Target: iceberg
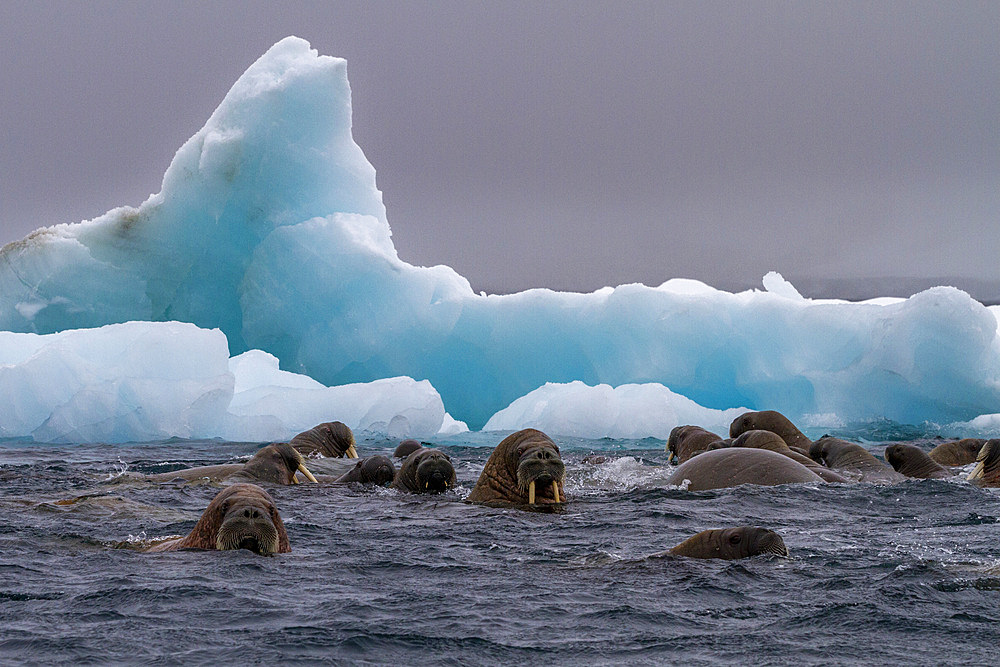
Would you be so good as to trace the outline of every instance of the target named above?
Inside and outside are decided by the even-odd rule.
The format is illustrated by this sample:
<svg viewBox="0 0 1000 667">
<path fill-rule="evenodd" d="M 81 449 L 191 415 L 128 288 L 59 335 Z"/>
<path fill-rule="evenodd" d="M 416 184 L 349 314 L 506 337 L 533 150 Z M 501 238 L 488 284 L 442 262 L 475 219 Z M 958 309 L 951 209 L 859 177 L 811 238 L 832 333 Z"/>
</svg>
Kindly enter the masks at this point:
<svg viewBox="0 0 1000 667">
<path fill-rule="evenodd" d="M 418 382 L 408 378 L 389 378 L 366 384 L 326 387 L 310 378 L 279 370 L 277 359 L 256 349 L 230 359 L 225 335 L 218 329 L 205 330 L 188 323 L 132 322 L 44 335 L 0 331 L 0 438 L 29 438 L 41 442 L 141 442 L 171 438 L 220 438 L 248 441 L 285 440 L 323 421 L 341 420 L 354 430 L 379 432 L 395 437 L 430 438 L 444 427 L 446 433 L 461 432 L 461 425 L 446 414 L 440 397 L 426 380 Z"/>
<path fill-rule="evenodd" d="M 320 55 L 303 40 L 291 36 L 277 43 L 241 76 L 202 129 L 180 148 L 164 175 L 161 190 L 137 207 L 117 208 L 93 220 L 41 229 L 0 250 L 0 330 L 44 334 L 132 321 L 181 321 L 223 333 L 231 356 L 258 349 L 279 360 L 282 371 L 308 376 L 324 387 L 403 377 L 430 382 L 416 393 L 436 390 L 451 415 L 478 430 L 496 413 L 547 383 L 620 386 L 657 384 L 708 409 L 776 409 L 796 420 L 833 415 L 843 423 L 883 417 L 904 423 L 956 423 L 1000 411 L 1000 350 L 996 313 L 955 288 L 939 287 L 903 299 L 881 299 L 858 303 L 806 299 L 776 272 L 764 277 L 764 289 L 729 294 L 693 280 L 675 279 L 654 287 L 634 283 L 584 294 L 535 289 L 512 295 L 479 295 L 451 267 L 416 267 L 398 259 L 373 168 L 352 138 L 350 90 L 344 60 Z M 283 420 L 261 387 L 235 397 L 233 419 Z M 359 410 L 390 431 L 395 415 L 428 429 L 433 421 L 395 411 Z M 595 432 L 626 428 L 613 415 Z M 275 387 L 285 392 L 323 392 L 317 386 Z M 189 417 L 190 432 L 197 431 L 199 406 Z"/>
<path fill-rule="evenodd" d="M 306 376 L 280 370 L 278 358 L 259 350 L 252 350 L 231 359 L 228 365 L 235 378 L 234 394 L 228 408 L 226 427 L 220 430 L 223 438 L 230 440 L 285 440 L 320 423 L 335 420 L 343 422 L 355 430 L 383 433 L 392 438 L 433 437 L 443 429 L 448 434 L 462 432 L 461 426 L 448 416 L 448 422 L 441 398 L 427 380 L 418 381 L 405 377 L 387 378 L 365 383 L 328 387 Z"/>
<path fill-rule="evenodd" d="M 703 407 L 657 383 L 627 384 L 612 388 L 605 384 L 592 386 L 577 381 L 563 384 L 549 383 L 516 400 L 509 406 L 493 415 L 483 427 L 483 431 L 509 431 L 534 428 L 550 433 L 583 438 L 641 439 L 651 437 L 667 440 L 672 429 L 677 425 L 696 424 L 723 437 L 728 437 L 730 425 L 746 408 L 719 410 Z"/>
</svg>

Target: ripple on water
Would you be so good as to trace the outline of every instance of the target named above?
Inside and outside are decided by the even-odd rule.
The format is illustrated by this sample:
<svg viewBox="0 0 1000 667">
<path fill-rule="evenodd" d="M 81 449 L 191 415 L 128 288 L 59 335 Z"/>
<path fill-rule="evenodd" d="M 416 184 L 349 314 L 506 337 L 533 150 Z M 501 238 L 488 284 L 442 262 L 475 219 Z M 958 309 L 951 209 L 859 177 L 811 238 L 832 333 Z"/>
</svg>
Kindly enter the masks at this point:
<svg viewBox="0 0 1000 667">
<path fill-rule="evenodd" d="M 163 462 L 204 465 L 239 460 L 256 451 L 253 443 L 175 442 L 152 446 L 20 447 L 0 467 L 0 567 L 5 583 L 0 592 L 0 659 L 10 662 L 218 662 L 320 662 L 491 664 L 508 662 L 665 664 L 898 662 L 936 664 L 960 655 L 971 663 L 992 664 L 996 642 L 1000 559 L 994 526 L 1000 513 L 1000 496 L 957 480 L 908 482 L 895 488 L 866 485 L 784 485 L 692 493 L 665 485 L 670 473 L 661 442 L 559 441 L 567 461 L 566 487 L 571 501 L 564 513 L 529 513 L 464 504 L 490 451 L 479 433 L 467 442 L 447 440 L 460 485 L 453 492 L 429 498 L 389 490 L 302 486 L 271 489 L 289 532 L 293 553 L 264 559 L 247 552 L 145 554 L 108 545 L 141 543 L 145 535 L 186 534 L 220 487 L 216 485 L 138 484 L 124 475 L 104 483 L 118 469 L 162 472 Z M 704 529 L 750 523 L 779 531 L 791 551 L 791 559 L 757 558 L 736 562 L 669 558 L 645 559 Z M 361 439 L 365 453 L 391 454 L 395 442 Z M 599 466 L 583 462 L 583 456 L 603 447 L 613 459 Z"/>
</svg>

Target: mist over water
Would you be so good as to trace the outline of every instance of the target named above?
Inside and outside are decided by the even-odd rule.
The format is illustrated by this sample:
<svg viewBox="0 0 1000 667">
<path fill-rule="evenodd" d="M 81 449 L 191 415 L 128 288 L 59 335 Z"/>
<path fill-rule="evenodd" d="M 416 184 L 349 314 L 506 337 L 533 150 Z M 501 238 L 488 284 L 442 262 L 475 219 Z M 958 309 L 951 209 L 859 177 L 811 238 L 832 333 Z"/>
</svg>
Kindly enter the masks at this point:
<svg viewBox="0 0 1000 667">
<path fill-rule="evenodd" d="M 548 663 L 715 664 L 749 660 L 755 664 L 940 663 L 961 656 L 962 662 L 989 664 L 999 638 L 1000 559 L 994 525 L 1000 521 L 1000 495 L 960 481 L 911 480 L 895 486 L 829 485 L 749 486 L 694 494 L 671 487 L 662 440 L 623 441 L 556 438 L 567 464 L 566 490 L 571 502 L 563 514 L 545 514 L 487 508 L 463 503 L 500 434 L 472 433 L 439 442 L 455 463 L 459 488 L 439 496 L 416 497 L 389 490 L 306 485 L 270 488 L 288 531 L 293 553 L 263 558 L 246 551 L 143 554 L 134 549 L 155 537 L 187 533 L 220 487 L 214 485 L 136 484 L 124 472 L 161 472 L 182 467 L 246 459 L 259 445 L 216 441 L 171 441 L 150 445 L 45 446 L 7 441 L 0 452 L 0 567 L 5 575 L 0 588 L 0 661 L 170 663 L 311 662 L 491 664 L 542 660 Z M 760 525 L 780 532 L 792 556 L 788 559 L 758 557 L 737 562 L 645 557 L 673 546 L 700 530 L 739 524 Z M 390 455 L 396 443 L 376 437 L 361 437 L 360 453 Z M 592 451 L 612 456 L 611 462 L 595 466 L 582 461 Z M 884 442 L 867 445 L 879 455 Z"/>
</svg>

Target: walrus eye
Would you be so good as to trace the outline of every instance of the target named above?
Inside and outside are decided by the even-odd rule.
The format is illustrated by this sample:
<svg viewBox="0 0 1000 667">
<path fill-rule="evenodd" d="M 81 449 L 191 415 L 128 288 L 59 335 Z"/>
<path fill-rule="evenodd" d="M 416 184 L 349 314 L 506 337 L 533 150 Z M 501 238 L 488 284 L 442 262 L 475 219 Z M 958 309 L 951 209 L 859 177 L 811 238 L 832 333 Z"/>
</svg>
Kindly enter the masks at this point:
<svg viewBox="0 0 1000 667">
<path fill-rule="evenodd" d="M 741 539 L 741 535 L 737 533 L 730 536 L 729 540 L 730 544 L 735 545 L 740 543 Z"/>
</svg>

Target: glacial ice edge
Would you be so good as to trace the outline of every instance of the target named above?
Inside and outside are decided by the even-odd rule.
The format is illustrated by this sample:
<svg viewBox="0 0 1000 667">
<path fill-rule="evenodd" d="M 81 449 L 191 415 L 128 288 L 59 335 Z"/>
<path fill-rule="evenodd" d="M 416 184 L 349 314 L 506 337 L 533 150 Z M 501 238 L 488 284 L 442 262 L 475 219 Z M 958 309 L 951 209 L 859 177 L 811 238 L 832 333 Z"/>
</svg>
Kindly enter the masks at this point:
<svg viewBox="0 0 1000 667">
<path fill-rule="evenodd" d="M 373 168 L 351 136 L 351 97 L 344 60 L 320 55 L 303 40 L 291 36 L 274 45 L 240 77 L 204 126 L 180 148 L 164 175 L 161 190 L 138 207 L 121 207 L 93 220 L 42 229 L 0 250 L 0 330 L 48 335 L 134 321 L 191 323 L 203 330 L 219 329 L 229 357 L 260 349 L 280 360 L 281 369 L 310 377 L 326 388 L 392 378 L 421 378 L 453 415 L 476 429 L 548 383 L 572 394 L 581 386 L 619 388 L 604 398 L 615 403 L 623 385 L 660 386 L 707 409 L 776 409 L 796 421 L 829 414 L 846 423 L 882 417 L 903 423 L 957 423 L 1000 412 L 1000 347 L 997 336 L 997 314 L 955 288 L 936 287 L 905 299 L 878 299 L 862 303 L 805 299 L 775 272 L 764 277 L 764 289 L 731 294 L 691 280 L 675 279 L 656 287 L 633 284 L 583 294 L 537 289 L 505 296 L 475 294 L 466 280 L 447 266 L 416 267 L 398 259 Z M 124 406 L 144 390 L 104 371 L 82 366 L 75 371 L 102 377 L 103 386 L 76 397 L 72 415 L 93 411 L 84 421 L 48 414 L 51 434 L 83 422 L 97 424 L 115 400 Z M 199 381 L 220 383 L 175 428 L 193 431 L 226 393 L 220 374 Z M 146 412 L 116 432 L 150 430 Z M 64 370 L 54 361 L 36 371 L 39 382 Z M 637 418 L 608 415 L 609 422 L 624 433 Z M 593 405 L 591 396 L 580 394 L 580 405 Z"/>
<path fill-rule="evenodd" d="M 45 335 L 0 332 L 0 400 L 7 408 L 0 413 L 0 437 L 59 443 L 96 442 L 142 442 L 174 438 L 211 439 L 260 442 L 285 440 L 322 422 L 339 420 L 355 430 L 381 433 L 394 438 L 428 438 L 461 431 L 466 427 L 447 416 L 439 395 L 428 382 L 399 377 L 352 385 L 327 387 L 309 377 L 279 370 L 276 357 L 255 349 L 230 358 L 224 333 L 184 323 L 131 322 Z"/>
</svg>

